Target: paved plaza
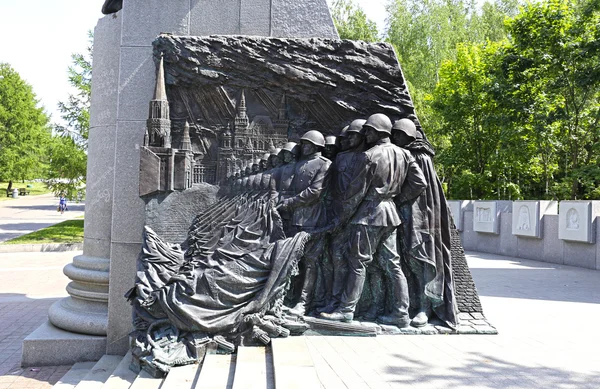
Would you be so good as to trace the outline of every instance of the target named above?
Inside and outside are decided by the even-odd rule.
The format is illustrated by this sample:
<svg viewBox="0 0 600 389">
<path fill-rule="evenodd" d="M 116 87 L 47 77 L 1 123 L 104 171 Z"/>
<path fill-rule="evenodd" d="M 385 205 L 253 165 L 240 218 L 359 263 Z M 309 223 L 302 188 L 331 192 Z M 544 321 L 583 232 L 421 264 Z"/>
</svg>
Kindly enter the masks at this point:
<svg viewBox="0 0 600 389">
<path fill-rule="evenodd" d="M 15 199 L 0 202 L 0 242 L 2 242 L 55 224 L 66 220 L 75 218 L 84 214 L 84 203 L 68 202 L 68 210 L 63 214 L 57 212 L 58 200 L 53 194 L 45 194 L 34 196 L 26 196 Z"/>
<path fill-rule="evenodd" d="M 600 330 L 600 272 L 596 271 L 478 253 L 469 253 L 467 258 L 480 294 L 486 317 L 499 329 L 500 335 L 381 336 L 374 338 L 331 337 L 309 337 L 308 344 L 321 384 L 329 388 L 600 388 Z M 0 371 L 0 389 L 49 388 L 69 368 L 64 366 L 30 368 L 20 369 L 21 340 L 45 320 L 47 309 L 58 297 L 66 295 L 65 288 L 68 280 L 62 273 L 62 267 L 71 261 L 76 252 L 0 254 Z"/>
</svg>

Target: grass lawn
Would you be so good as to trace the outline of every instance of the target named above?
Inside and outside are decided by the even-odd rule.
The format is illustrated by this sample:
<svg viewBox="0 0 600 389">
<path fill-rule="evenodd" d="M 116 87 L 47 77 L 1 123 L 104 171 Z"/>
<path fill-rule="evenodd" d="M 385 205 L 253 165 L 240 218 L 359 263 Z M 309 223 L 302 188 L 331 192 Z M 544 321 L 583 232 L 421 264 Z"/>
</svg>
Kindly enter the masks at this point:
<svg viewBox="0 0 600 389">
<path fill-rule="evenodd" d="M 59 243 L 74 243 L 83 242 L 84 230 L 84 220 L 80 219 L 75 219 L 73 220 L 68 220 L 60 223 L 13 239 L 5 242 L 2 244 L 36 244 Z"/>
<path fill-rule="evenodd" d="M 13 189 L 25 188 L 32 193 L 29 195 L 38 195 L 47 193 L 51 193 L 44 182 L 30 181 L 25 181 L 24 183 L 20 181 L 13 181 Z M 12 197 L 6 197 L 6 189 L 8 186 L 8 182 L 0 182 L 0 201 L 12 200 Z M 27 185 L 31 185 L 31 188 L 27 188 Z"/>
</svg>

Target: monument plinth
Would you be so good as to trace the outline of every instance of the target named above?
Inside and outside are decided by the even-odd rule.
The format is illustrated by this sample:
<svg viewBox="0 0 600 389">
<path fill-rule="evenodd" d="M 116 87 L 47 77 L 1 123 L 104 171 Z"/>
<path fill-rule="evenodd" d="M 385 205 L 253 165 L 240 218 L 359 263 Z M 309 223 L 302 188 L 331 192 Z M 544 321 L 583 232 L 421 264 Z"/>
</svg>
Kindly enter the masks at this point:
<svg viewBox="0 0 600 389">
<path fill-rule="evenodd" d="M 98 359 L 103 353 L 124 355 L 128 348 L 128 336 L 131 330 L 131 307 L 122 297 L 135 280 L 136 260 L 141 247 L 143 227 L 145 222 L 145 203 L 139 196 L 139 172 L 140 150 L 143 146 L 148 116 L 148 103 L 153 97 L 156 77 L 152 43 L 159 34 L 196 35 L 227 34 L 309 38 L 338 38 L 325 0 L 307 0 L 291 2 L 284 0 L 231 0 L 220 2 L 205 0 L 125 0 L 120 10 L 99 20 L 94 32 L 94 56 L 89 138 L 84 253 L 85 258 L 96 258 L 92 271 L 104 273 L 104 279 L 108 276 L 108 301 L 96 300 L 95 304 L 79 304 L 77 315 L 68 320 L 69 325 L 60 320 L 62 307 L 73 307 L 72 301 L 61 301 L 55 325 L 67 327 L 62 330 L 50 324 L 40 327 L 24 343 L 24 365 L 32 365 L 44 360 L 56 364 L 67 364 L 79 361 L 81 356 L 67 352 L 73 345 L 68 332 L 76 328 L 81 332 L 72 336 L 82 348 L 86 348 L 85 328 L 95 328 L 90 336 L 88 359 Z M 75 279 L 79 290 L 69 291 L 81 295 L 99 292 L 91 283 Z M 52 358 L 34 358 L 37 342 L 43 342 L 45 350 L 52 350 Z M 107 348 L 97 347 L 103 336 Z M 106 292 L 107 284 L 99 283 L 99 288 Z M 100 265 L 110 262 L 110 271 Z"/>
</svg>

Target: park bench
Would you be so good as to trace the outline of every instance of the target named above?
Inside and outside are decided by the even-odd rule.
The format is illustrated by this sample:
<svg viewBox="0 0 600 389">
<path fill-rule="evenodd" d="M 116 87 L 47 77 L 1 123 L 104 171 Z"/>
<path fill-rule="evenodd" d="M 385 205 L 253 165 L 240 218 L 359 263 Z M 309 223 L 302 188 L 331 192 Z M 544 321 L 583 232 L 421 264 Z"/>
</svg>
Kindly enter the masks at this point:
<svg viewBox="0 0 600 389">
<path fill-rule="evenodd" d="M 30 191 L 25 188 L 19 188 L 19 196 L 23 196 L 31 194 L 30 193 Z"/>
</svg>

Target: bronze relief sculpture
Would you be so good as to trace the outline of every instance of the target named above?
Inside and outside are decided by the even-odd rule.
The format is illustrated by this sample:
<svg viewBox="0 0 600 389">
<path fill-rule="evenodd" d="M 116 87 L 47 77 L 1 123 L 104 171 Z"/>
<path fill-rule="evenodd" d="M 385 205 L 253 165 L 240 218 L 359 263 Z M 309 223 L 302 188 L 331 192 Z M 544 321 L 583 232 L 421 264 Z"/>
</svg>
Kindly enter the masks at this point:
<svg viewBox="0 0 600 389">
<path fill-rule="evenodd" d="M 266 345 L 272 338 L 306 333 L 366 335 L 401 333 L 458 333 L 461 328 L 458 300 L 480 313 L 479 299 L 470 283 L 468 294 L 455 294 L 453 260 L 461 265 L 459 292 L 470 278 L 460 246 L 452 234 L 452 220 L 431 159 L 434 150 L 423 135 L 393 50 L 389 45 L 347 41 L 236 37 L 180 37 L 160 36 L 154 44 L 158 78 L 140 164 L 140 194 L 156 214 L 145 230 L 144 246 L 139 258 L 137 284 L 127 295 L 134 307 L 134 368 L 144 368 L 156 375 L 164 374 L 170 367 L 200 360 L 206 352 L 233 352 L 238 345 Z M 179 229 L 180 242 L 165 242 L 156 231 Z M 179 212 L 190 203 L 204 202 L 204 208 L 193 215 Z M 172 198 L 181 205 L 166 209 Z"/>
</svg>

